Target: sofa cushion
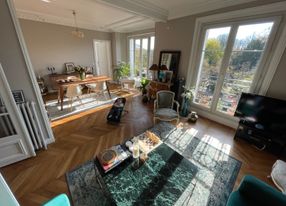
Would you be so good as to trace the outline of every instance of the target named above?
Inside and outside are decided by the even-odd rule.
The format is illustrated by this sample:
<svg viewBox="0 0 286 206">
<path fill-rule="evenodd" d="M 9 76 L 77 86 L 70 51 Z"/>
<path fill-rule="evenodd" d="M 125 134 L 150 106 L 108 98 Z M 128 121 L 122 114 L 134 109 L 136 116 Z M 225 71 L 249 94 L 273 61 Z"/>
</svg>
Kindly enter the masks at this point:
<svg viewBox="0 0 286 206">
<path fill-rule="evenodd" d="M 275 185 L 285 194 L 286 194 L 286 162 L 285 162 L 281 160 L 277 160 L 274 164 L 272 168 L 271 177 Z"/>
</svg>

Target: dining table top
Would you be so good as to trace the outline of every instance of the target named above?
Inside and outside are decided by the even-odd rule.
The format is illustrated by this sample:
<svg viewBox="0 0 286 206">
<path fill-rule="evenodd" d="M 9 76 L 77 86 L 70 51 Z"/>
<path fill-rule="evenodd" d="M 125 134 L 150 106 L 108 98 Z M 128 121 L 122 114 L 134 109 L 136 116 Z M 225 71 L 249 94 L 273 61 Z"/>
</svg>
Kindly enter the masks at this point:
<svg viewBox="0 0 286 206">
<path fill-rule="evenodd" d="M 71 80 L 66 79 L 62 79 L 57 81 L 59 87 L 63 86 L 75 85 L 82 84 L 94 83 L 99 82 L 108 81 L 113 80 L 110 77 L 102 75 L 98 75 L 100 76 L 95 76 L 86 78 L 82 80 L 80 78 L 74 79 L 69 79 Z"/>
</svg>

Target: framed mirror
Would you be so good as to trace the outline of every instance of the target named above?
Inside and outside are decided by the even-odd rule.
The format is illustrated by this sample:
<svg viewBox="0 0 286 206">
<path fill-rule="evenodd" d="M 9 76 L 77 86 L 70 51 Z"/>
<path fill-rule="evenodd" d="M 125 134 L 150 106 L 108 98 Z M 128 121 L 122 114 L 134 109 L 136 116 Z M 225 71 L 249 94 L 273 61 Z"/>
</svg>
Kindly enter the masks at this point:
<svg viewBox="0 0 286 206">
<path fill-rule="evenodd" d="M 173 80 L 177 78 L 178 71 L 179 67 L 179 64 L 181 52 L 179 51 L 161 51 L 160 54 L 159 63 L 159 67 L 163 66 L 161 65 L 166 65 L 167 69 L 171 71 L 173 71 Z"/>
</svg>

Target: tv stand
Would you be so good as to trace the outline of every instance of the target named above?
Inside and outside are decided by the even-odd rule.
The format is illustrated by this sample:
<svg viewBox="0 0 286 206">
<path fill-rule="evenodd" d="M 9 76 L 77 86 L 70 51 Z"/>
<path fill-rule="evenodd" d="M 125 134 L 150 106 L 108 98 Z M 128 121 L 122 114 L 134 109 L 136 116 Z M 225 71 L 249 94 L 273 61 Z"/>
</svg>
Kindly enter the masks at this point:
<svg viewBox="0 0 286 206">
<path fill-rule="evenodd" d="M 245 140 L 253 145 L 259 150 L 267 150 L 279 156 L 286 152 L 286 139 L 285 135 L 281 135 L 270 133 L 265 132 L 263 126 L 264 125 L 261 125 L 250 123 L 244 120 L 240 120 L 238 127 L 236 131 L 234 139 L 241 139 Z"/>
</svg>

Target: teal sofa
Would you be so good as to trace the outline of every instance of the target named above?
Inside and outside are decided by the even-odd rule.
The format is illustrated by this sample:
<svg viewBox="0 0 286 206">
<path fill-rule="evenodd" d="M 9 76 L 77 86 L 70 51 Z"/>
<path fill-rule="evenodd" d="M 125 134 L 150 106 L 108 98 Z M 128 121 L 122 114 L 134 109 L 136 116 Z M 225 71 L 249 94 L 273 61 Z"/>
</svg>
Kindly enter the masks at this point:
<svg viewBox="0 0 286 206">
<path fill-rule="evenodd" d="M 285 195 L 269 185 L 262 181 L 252 176 L 248 175 L 243 178 L 243 179 L 239 187 L 236 191 L 232 192 L 228 200 L 227 205 L 228 206 L 286 206 L 286 195 Z"/>
</svg>

